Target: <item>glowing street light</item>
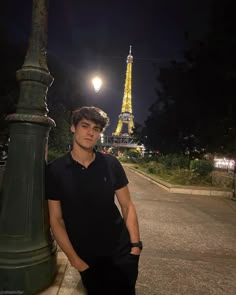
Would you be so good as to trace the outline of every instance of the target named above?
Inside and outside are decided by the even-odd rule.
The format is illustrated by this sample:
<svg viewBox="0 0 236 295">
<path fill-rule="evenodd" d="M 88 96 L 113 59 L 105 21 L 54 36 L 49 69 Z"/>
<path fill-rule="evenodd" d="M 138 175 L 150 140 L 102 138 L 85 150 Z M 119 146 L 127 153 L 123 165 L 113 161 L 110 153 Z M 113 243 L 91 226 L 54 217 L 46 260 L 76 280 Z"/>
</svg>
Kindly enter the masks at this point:
<svg viewBox="0 0 236 295">
<path fill-rule="evenodd" d="M 95 92 L 98 92 L 100 89 L 102 85 L 102 80 L 98 77 L 97 76 L 93 78 L 92 81 L 92 82 Z"/>
</svg>

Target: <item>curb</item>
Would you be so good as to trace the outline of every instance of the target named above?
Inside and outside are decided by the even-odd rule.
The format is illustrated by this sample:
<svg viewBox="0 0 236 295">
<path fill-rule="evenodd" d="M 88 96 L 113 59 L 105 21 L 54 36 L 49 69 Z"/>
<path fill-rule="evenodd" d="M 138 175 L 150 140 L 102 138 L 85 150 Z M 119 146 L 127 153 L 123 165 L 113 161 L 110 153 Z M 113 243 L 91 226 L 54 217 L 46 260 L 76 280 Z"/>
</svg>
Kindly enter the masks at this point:
<svg viewBox="0 0 236 295">
<path fill-rule="evenodd" d="M 227 190 L 219 188 L 205 187 L 187 186 L 177 185 L 173 185 L 162 180 L 158 180 L 153 178 L 149 175 L 141 171 L 127 165 L 124 165 L 136 173 L 142 176 L 150 181 L 155 184 L 158 185 L 170 193 L 184 194 L 212 196 L 217 196 L 230 198 L 234 201 L 233 195 L 233 191 L 231 190 Z"/>
</svg>

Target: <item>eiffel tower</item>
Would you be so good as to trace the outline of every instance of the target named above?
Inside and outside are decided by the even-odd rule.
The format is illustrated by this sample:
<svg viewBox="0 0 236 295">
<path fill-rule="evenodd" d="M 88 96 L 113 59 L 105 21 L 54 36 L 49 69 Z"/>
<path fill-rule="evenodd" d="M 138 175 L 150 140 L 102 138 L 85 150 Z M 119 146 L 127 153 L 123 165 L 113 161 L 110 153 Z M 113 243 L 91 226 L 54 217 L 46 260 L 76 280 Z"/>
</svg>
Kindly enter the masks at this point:
<svg viewBox="0 0 236 295">
<path fill-rule="evenodd" d="M 127 63 L 126 76 L 125 83 L 123 100 L 122 104 L 121 113 L 119 117 L 118 123 L 115 132 L 111 135 L 116 136 L 131 136 L 134 126 L 134 117 L 132 113 L 132 98 L 131 94 L 132 84 L 132 69 L 133 57 L 131 54 L 131 45 L 130 47 L 129 54 L 127 57 Z M 123 129 L 124 125 L 127 125 L 127 130 L 125 133 Z"/>
</svg>

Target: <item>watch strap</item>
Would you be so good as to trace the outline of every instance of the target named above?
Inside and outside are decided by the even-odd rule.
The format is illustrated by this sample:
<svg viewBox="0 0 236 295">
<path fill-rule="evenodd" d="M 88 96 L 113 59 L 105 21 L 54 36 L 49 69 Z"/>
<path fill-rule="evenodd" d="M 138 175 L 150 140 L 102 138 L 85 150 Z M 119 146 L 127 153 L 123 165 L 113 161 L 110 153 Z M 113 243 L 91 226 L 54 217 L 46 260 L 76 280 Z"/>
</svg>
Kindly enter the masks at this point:
<svg viewBox="0 0 236 295">
<path fill-rule="evenodd" d="M 142 251 L 143 246 L 142 241 L 138 241 L 140 242 L 136 242 L 132 243 L 131 241 L 131 249 L 133 247 L 137 247 L 141 249 Z"/>
</svg>

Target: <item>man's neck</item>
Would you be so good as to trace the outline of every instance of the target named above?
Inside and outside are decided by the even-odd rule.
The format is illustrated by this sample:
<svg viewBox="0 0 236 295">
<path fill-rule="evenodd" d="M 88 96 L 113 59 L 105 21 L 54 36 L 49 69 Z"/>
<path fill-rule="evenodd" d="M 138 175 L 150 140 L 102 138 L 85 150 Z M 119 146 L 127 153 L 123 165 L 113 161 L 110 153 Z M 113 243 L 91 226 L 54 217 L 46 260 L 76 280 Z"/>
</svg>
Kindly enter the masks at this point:
<svg viewBox="0 0 236 295">
<path fill-rule="evenodd" d="M 76 149 L 74 146 L 71 152 L 71 155 L 74 160 L 78 162 L 82 165 L 86 167 L 86 168 L 94 161 L 95 157 L 95 153 L 93 149 L 89 150 L 86 150 L 81 148 L 77 146 Z"/>
</svg>

